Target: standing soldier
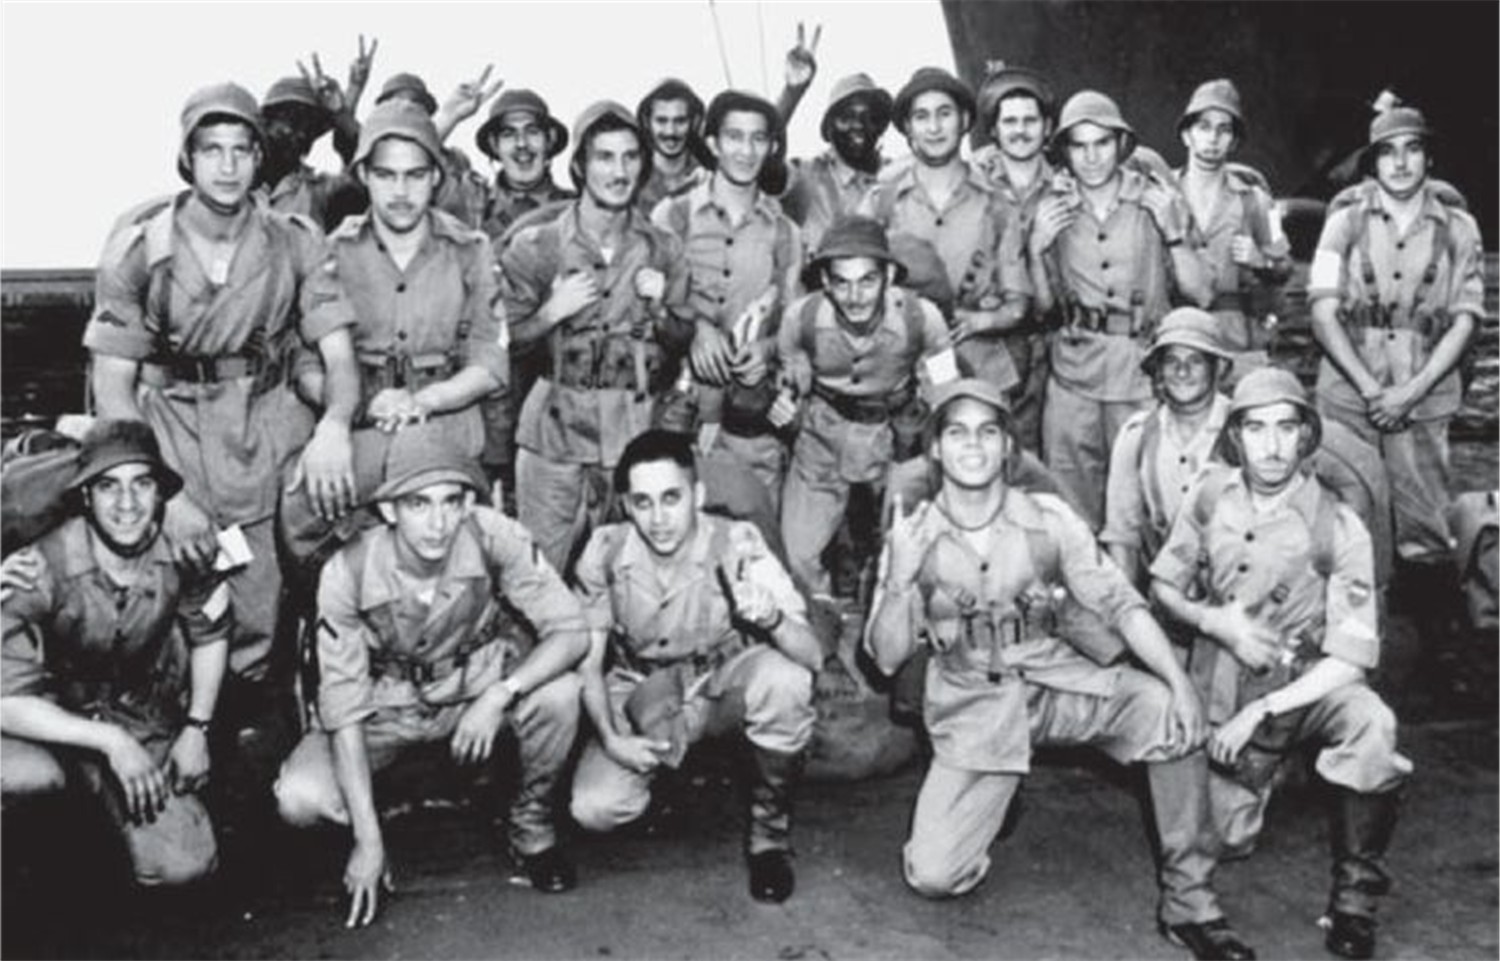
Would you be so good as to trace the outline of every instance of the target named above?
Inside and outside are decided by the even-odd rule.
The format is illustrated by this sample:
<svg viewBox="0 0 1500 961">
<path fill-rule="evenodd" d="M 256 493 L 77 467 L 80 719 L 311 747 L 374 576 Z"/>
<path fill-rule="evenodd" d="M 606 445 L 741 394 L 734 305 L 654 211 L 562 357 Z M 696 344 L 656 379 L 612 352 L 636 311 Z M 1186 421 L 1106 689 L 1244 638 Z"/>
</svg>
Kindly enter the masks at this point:
<svg viewBox="0 0 1500 961">
<path fill-rule="evenodd" d="M 583 667 L 583 703 L 597 733 L 585 747 L 574 777 L 572 815 L 585 830 L 607 831 L 638 818 L 649 806 L 652 777 L 661 766 L 678 767 L 689 745 L 707 736 L 742 731 L 753 749 L 756 776 L 751 788 L 747 847 L 750 892 L 757 901 L 781 902 L 791 895 L 795 880 L 790 858 L 791 799 L 817 716 L 812 704 L 813 675 L 823 655 L 807 619 L 802 599 L 753 524 L 705 514 L 690 438 L 680 434 L 653 430 L 632 440 L 618 463 L 616 481 L 629 521 L 597 529 L 579 561 L 577 581 L 591 632 L 591 646 Z"/>
<path fill-rule="evenodd" d="M 716 396 L 722 388 L 722 404 L 704 403 L 704 421 L 722 424 L 721 445 L 751 468 L 778 505 L 786 458 L 785 446 L 765 416 L 770 406 L 776 330 L 782 311 L 797 294 L 803 254 L 795 225 L 785 216 L 767 184 L 784 180 L 785 137 L 777 107 L 756 95 L 730 90 L 715 96 L 707 111 L 703 128 L 708 175 L 686 193 L 662 201 L 652 214 L 653 222 L 681 240 L 690 274 L 688 302 L 696 324 L 691 350 L 692 374 Z"/>
<path fill-rule="evenodd" d="M 1044 150 L 1056 118 L 1056 104 L 1051 87 L 1044 78 L 1030 69 L 1000 65 L 990 73 L 978 94 L 978 132 L 993 141 L 976 150 L 972 164 L 984 173 L 1005 215 L 1005 223 L 1014 225 L 1022 239 L 1029 235 L 1037 206 L 1056 171 L 1045 159 Z M 1032 308 L 1018 325 L 1001 334 L 1019 379 L 1011 395 L 1014 426 L 1022 446 L 1034 453 L 1040 453 L 1042 408 L 1048 374 L 1048 339 L 1044 331 L 1045 315 Z"/>
<path fill-rule="evenodd" d="M 556 893 L 573 888 L 576 874 L 555 841 L 553 796 L 576 735 L 580 685 L 571 670 L 587 652 L 587 633 L 578 603 L 517 522 L 473 502 L 486 485 L 475 462 L 431 436 L 405 437 L 394 446 L 389 477 L 374 494 L 385 525 L 367 530 L 335 554 L 322 571 L 318 591 L 319 730 L 309 731 L 283 766 L 274 790 L 284 820 L 301 827 L 327 820 L 350 827 L 354 840 L 343 880 L 352 900 L 346 926 L 367 925 L 376 914 L 381 886 L 390 889 L 390 875 L 370 777 L 414 745 L 448 740 L 455 762 L 481 764 L 493 759 L 496 735 L 507 726 L 519 742 L 520 784 L 508 814 L 511 859 L 539 892 Z M 536 647 L 522 651 L 517 638 L 495 634 L 502 599 L 516 607 L 537 632 Z"/>
<path fill-rule="evenodd" d="M 567 147 L 569 140 L 567 128 L 550 114 L 549 107 L 539 95 L 528 89 L 505 90 L 491 108 L 488 118 L 476 133 L 476 144 L 500 169 L 489 191 L 480 226 L 492 240 L 498 240 L 511 225 L 524 214 L 550 203 L 574 199 L 577 193 L 555 185 L 551 172 L 551 161 Z"/>
<path fill-rule="evenodd" d="M 879 141 L 891 122 L 892 97 L 865 73 L 856 73 L 840 79 L 834 86 L 820 126 L 821 137 L 830 148 L 814 158 L 792 161 L 789 186 L 782 200 L 787 215 L 800 226 L 804 249 L 816 250 L 825 232 L 838 218 L 858 212 L 877 185 L 882 165 Z"/>
<path fill-rule="evenodd" d="M 1095 530 L 1103 518 L 1104 485 L 1110 450 L 1124 421 L 1150 404 L 1152 384 L 1140 366 L 1155 325 L 1169 310 L 1174 296 L 1206 307 L 1212 297 L 1207 272 L 1188 240 L 1188 209 L 1174 186 L 1124 164 L 1136 146 L 1136 136 L 1111 99 L 1096 91 L 1081 91 L 1065 103 L 1051 146 L 1054 164 L 1065 165 L 1069 174 L 1056 177 L 1039 203 L 1028 239 L 1029 262 L 1039 310 L 1060 310 L 1064 327 L 1052 336 L 1051 369 L 1043 413 L 1043 452 L 1048 465 L 1073 491 Z"/>
<path fill-rule="evenodd" d="M 1396 575 L 1427 608 L 1452 595 L 1451 531 L 1446 520 L 1449 500 L 1448 424 L 1461 403 L 1460 361 L 1483 313 L 1483 252 L 1478 227 L 1451 186 L 1429 178 L 1431 131 L 1419 110 L 1398 105 L 1374 118 L 1361 164 L 1370 177 L 1334 199 L 1311 269 L 1308 292 L 1315 335 L 1324 353 L 1317 380 L 1317 403 L 1325 417 L 1342 423 L 1380 450 L 1389 480 L 1394 517 L 1396 556 L 1406 566 Z"/>
<path fill-rule="evenodd" d="M 960 157 L 962 138 L 975 121 L 975 97 L 966 84 L 941 69 L 926 66 L 916 71 L 894 100 L 893 122 L 910 144 L 914 161 L 892 180 L 883 183 L 868 197 L 865 212 L 886 227 L 894 245 L 899 235 L 930 243 L 947 275 L 940 278 L 953 293 L 952 335 L 964 374 L 984 379 L 1008 392 L 1019 380 L 1000 333 L 1014 327 L 1026 313 L 1029 288 L 1021 252 L 1019 226 L 1009 222 L 981 173 Z M 914 278 L 909 285 L 921 291 L 925 283 Z"/>
<path fill-rule="evenodd" d="M 1187 154 L 1187 164 L 1176 174 L 1191 216 L 1195 242 L 1211 278 L 1214 296 L 1209 308 L 1223 327 L 1220 337 L 1233 354 L 1235 379 L 1267 364 L 1275 295 L 1291 273 L 1290 247 L 1276 215 L 1267 182 L 1255 169 L 1229 161 L 1246 136 L 1239 92 L 1230 80 L 1208 80 L 1196 89 L 1177 127 Z"/>
<path fill-rule="evenodd" d="M 964 378 L 939 391 L 930 423 L 930 455 L 943 476 L 937 496 L 903 517 L 899 502 L 881 562 L 881 578 L 864 639 L 879 669 L 890 675 L 925 645 L 933 650 L 926 675 L 924 714 L 934 756 L 916 802 L 903 860 L 906 883 L 929 898 L 959 895 L 977 886 L 989 872 L 989 849 L 1031 761 L 1033 744 L 1095 744 L 1120 763 L 1145 762 L 1162 843 L 1160 883 L 1168 893 L 1177 888 L 1188 851 L 1163 829 L 1179 816 L 1162 793 L 1164 762 L 1196 748 L 1203 741 L 1202 723 L 1194 691 L 1143 600 L 1102 553 L 1085 524 L 1059 497 L 1013 488 L 1008 479 L 1019 456 L 1002 393 L 990 382 Z M 1084 632 L 1078 617 L 1062 618 L 1067 597 L 1104 623 Z M 1147 670 L 1115 663 L 1123 651 L 1119 637 Z"/>
<path fill-rule="evenodd" d="M 610 100 L 587 107 L 576 123 L 570 173 L 583 195 L 549 221 L 519 228 L 502 248 L 501 298 L 515 344 L 547 343 L 549 369 L 530 390 L 520 413 L 516 464 L 518 515 L 554 567 L 565 572 L 570 554 L 610 506 L 610 472 L 629 438 L 650 426 L 655 399 L 669 354 L 682 352 L 691 337 L 692 325 L 684 320 L 687 278 L 681 246 L 673 236 L 649 224 L 635 209 L 636 195 L 651 169 L 645 139 L 630 112 Z"/>
<path fill-rule="evenodd" d="M 1220 817 L 1210 780 L 1226 777 L 1254 792 L 1266 788 L 1288 751 L 1302 743 L 1318 743 L 1317 772 L 1335 788 L 1332 836 L 1334 880 L 1326 924 L 1328 950 L 1347 958 L 1370 958 L 1375 947 L 1375 904 L 1391 883 L 1381 864 L 1397 819 L 1397 790 L 1411 771 L 1411 763 L 1396 751 L 1396 717 L 1364 681 L 1380 655 L 1370 539 L 1357 516 L 1302 470 L 1305 460 L 1319 446 L 1321 420 L 1292 373 L 1268 368 L 1249 374 L 1235 388 L 1225 430 L 1226 465 L 1207 471 L 1183 507 L 1151 568 L 1154 595 L 1172 617 L 1197 631 L 1189 666 L 1214 731 L 1206 750 L 1171 764 L 1172 794 L 1181 819 L 1163 826 L 1162 837 L 1191 847 L 1184 884 L 1164 901 L 1161 919 L 1165 934 L 1201 958 L 1254 958 L 1224 918 L 1209 882 L 1225 841 L 1213 827 Z"/>
<path fill-rule="evenodd" d="M 918 383 L 922 360 L 956 377 L 948 330 L 936 307 L 911 292 L 896 288 L 904 269 L 891 255 L 884 230 L 870 218 L 848 216 L 833 223 L 806 272 L 812 291 L 787 310 L 779 335 L 778 351 L 801 408 L 796 414 L 781 407 L 775 418 L 800 422 L 783 498 L 782 531 L 791 569 L 812 592 L 827 594 L 830 584 L 819 558 L 844 519 L 851 484 L 871 484 L 882 489 L 890 464 L 916 454 Z M 903 428 L 906 449 L 897 450 L 897 427 Z M 930 368 L 922 380 L 942 379 L 943 371 L 934 378 Z"/>
<path fill-rule="evenodd" d="M 706 152 L 701 138 L 705 105 L 688 84 L 676 78 L 665 78 L 640 100 L 636 112 L 636 124 L 645 136 L 652 153 L 648 167 L 649 173 L 637 199 L 641 211 L 649 215 L 663 199 L 685 193 L 700 179 Z"/>
<path fill-rule="evenodd" d="M 106 245 L 97 279 L 96 308 L 83 337 L 91 356 L 90 385 L 101 417 L 146 420 L 162 445 L 165 459 L 184 480 L 183 490 L 168 504 L 166 524 L 175 541 L 202 563 L 210 563 L 218 550 L 216 531 L 233 528 L 243 533 L 251 557 L 227 579 L 237 618 L 228 657 L 231 675 L 253 686 L 226 688 L 227 698 L 278 693 L 272 651 L 282 588 L 273 524 L 283 473 L 291 464 L 294 487 L 305 484 L 317 511 L 335 517 L 353 502 L 350 427 L 360 388 L 349 332 L 353 317 L 339 290 L 337 266 L 318 227 L 302 216 L 275 213 L 253 202 L 250 193 L 261 162 L 264 133 L 253 97 L 239 86 L 223 83 L 194 92 L 183 110 L 178 171 L 191 189 L 166 202 L 152 203 L 127 215 Z M 325 368 L 324 410 L 317 422 L 288 386 L 290 353 L 297 338 L 316 347 Z"/>
<path fill-rule="evenodd" d="M 1150 349 L 1141 363 L 1151 381 L 1159 403 L 1128 418 L 1112 448 L 1106 495 L 1106 522 L 1099 539 L 1133 585 L 1140 586 L 1194 479 L 1209 461 L 1228 413 L 1229 399 L 1219 390 L 1233 363 L 1219 336 L 1223 328 L 1214 316 L 1197 308 L 1184 307 L 1169 311 L 1155 331 Z"/>
<path fill-rule="evenodd" d="M 103 800 L 110 817 L 124 836 L 136 880 L 143 885 L 181 884 L 198 878 L 214 869 L 218 853 L 209 816 L 196 794 L 210 775 L 208 739 L 227 658 L 230 617 L 222 591 L 174 562 L 161 529 L 166 503 L 183 485 L 180 476 L 165 464 L 149 427 L 137 421 L 98 420 L 85 437 L 70 492 L 81 512 L 7 560 L 5 565 L 25 564 L 32 587 L 13 590 L 1 599 L 3 685 L 0 689 L 0 780 L 7 799 L 58 792 L 73 775 Z"/>
<path fill-rule="evenodd" d="M 391 436 L 409 425 L 424 423 L 464 457 L 479 457 L 485 437 L 478 400 L 501 386 L 507 369 L 506 330 L 491 313 L 495 294 L 494 267 L 487 238 L 432 205 L 445 176 L 440 142 L 432 120 L 423 108 L 398 99 L 377 106 L 363 126 L 353 166 L 371 196 L 370 212 L 347 219 L 330 237 L 339 285 L 357 321 L 351 331 L 360 371 L 361 397 L 353 438 L 357 501 L 362 503 L 381 481 Z M 306 538 L 323 529 L 309 496 L 294 494 L 283 499 L 282 522 L 294 554 L 300 554 Z M 323 373 L 315 358 L 305 356 L 298 369 L 298 389 L 316 408 L 323 405 Z"/>
<path fill-rule="evenodd" d="M 358 123 L 354 118 L 353 107 L 333 79 L 318 75 L 319 87 L 306 75 L 284 77 L 275 81 L 267 91 L 261 105 L 266 137 L 259 192 L 272 210 L 306 216 L 325 231 L 335 228 L 345 216 L 363 209 L 365 201 L 356 182 L 346 172 L 330 173 L 314 170 L 305 161 L 316 141 L 337 125 L 341 133 L 334 142 L 350 150 L 357 139 Z M 336 113 L 325 104 L 325 96 L 339 108 Z"/>
</svg>

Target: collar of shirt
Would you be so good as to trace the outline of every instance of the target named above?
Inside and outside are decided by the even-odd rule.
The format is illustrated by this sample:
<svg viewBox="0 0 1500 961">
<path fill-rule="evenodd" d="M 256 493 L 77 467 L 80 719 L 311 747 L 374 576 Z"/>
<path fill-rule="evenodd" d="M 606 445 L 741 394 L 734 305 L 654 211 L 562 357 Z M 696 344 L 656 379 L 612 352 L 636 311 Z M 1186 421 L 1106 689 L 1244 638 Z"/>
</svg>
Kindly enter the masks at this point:
<svg viewBox="0 0 1500 961">
<path fill-rule="evenodd" d="M 266 190 L 266 196 L 269 201 L 273 202 L 281 197 L 293 194 L 301 189 L 303 185 L 315 179 L 319 174 L 308 165 L 303 163 L 285 175 L 273 186 Z"/>
<path fill-rule="evenodd" d="M 503 170 L 497 175 L 494 186 L 496 192 L 510 198 L 531 197 L 536 199 L 540 202 L 544 202 L 559 191 L 552 178 L 550 171 L 544 173 L 541 179 L 535 184 L 529 187 L 518 187 L 511 184 Z"/>
<path fill-rule="evenodd" d="M 820 302 L 814 317 L 814 327 L 839 331 L 850 337 L 863 339 L 874 338 L 887 341 L 899 341 L 904 333 L 905 295 L 898 289 L 892 287 L 887 289 L 880 319 L 870 330 L 858 331 L 843 319 L 830 299 L 819 291 L 808 295 L 818 297 Z"/>
<path fill-rule="evenodd" d="M 622 253 L 628 246 L 629 238 L 634 237 L 644 240 L 650 233 L 650 224 L 633 206 L 625 211 L 626 221 L 622 237 L 626 242 L 615 248 L 607 264 L 598 244 L 581 226 L 581 198 L 572 204 L 566 214 L 557 218 L 559 249 L 563 249 L 575 243 L 590 252 L 596 263 L 608 268 L 622 261 Z"/>
<path fill-rule="evenodd" d="M 1208 437 L 1210 446 L 1216 441 L 1223 428 L 1229 410 L 1230 400 L 1226 395 L 1216 392 L 1211 403 L 1207 419 L 1180 450 L 1190 450 L 1204 439 Z M 1156 413 L 1162 433 L 1161 437 L 1176 445 L 1175 437 L 1171 429 L 1173 415 L 1168 404 L 1162 401 Z"/>
<path fill-rule="evenodd" d="M 368 611 L 401 598 L 409 593 L 401 582 L 410 576 L 401 569 L 396 548 L 394 529 L 388 525 L 378 529 L 368 550 L 360 584 L 359 610 Z M 459 581 L 488 577 L 482 548 L 470 523 L 466 520 L 461 522 L 438 579 L 434 597 L 433 608 Z"/>
<path fill-rule="evenodd" d="M 60 555 L 62 570 L 55 572 L 58 579 L 71 579 L 98 570 L 102 574 L 102 566 L 98 560 L 98 553 L 108 549 L 98 538 L 86 520 L 80 517 L 68 521 L 59 531 L 62 549 Z M 171 553 L 164 536 L 159 532 L 142 556 L 143 565 L 174 565 Z"/>
<path fill-rule="evenodd" d="M 1016 201 L 1024 200 L 1044 189 L 1052 180 L 1057 170 L 1043 157 L 1036 175 L 1027 189 L 1023 191 L 1011 180 L 1003 160 L 1003 155 L 997 146 L 991 145 L 983 149 L 986 151 L 982 163 L 977 155 L 973 166 L 985 171 L 988 175 L 991 188 Z"/>
<path fill-rule="evenodd" d="M 694 570 L 706 570 L 727 559 L 711 558 L 714 525 L 728 523 L 722 519 L 699 511 L 697 515 L 697 525 L 692 539 L 673 560 L 671 567 L 672 576 L 664 582 L 656 575 L 664 570 L 659 559 L 633 524 L 629 525 L 626 539 L 615 562 L 617 573 L 623 576 L 632 569 L 650 573 L 647 582 L 663 586 L 662 600 L 669 599 L 684 589 L 700 590 L 701 580 L 685 573 Z"/>
<path fill-rule="evenodd" d="M 710 208 L 728 217 L 729 211 L 718 202 L 713 193 L 713 188 L 718 176 L 716 172 L 713 176 L 704 179 L 692 188 L 688 195 L 690 207 L 693 213 L 700 213 Z M 755 189 L 755 201 L 751 208 L 751 212 L 767 222 L 773 224 L 779 212 L 772 198 L 758 188 Z"/>
<path fill-rule="evenodd" d="M 857 169 L 844 162 L 834 149 L 830 148 L 817 158 L 828 170 L 833 179 L 841 188 L 849 188 L 857 183 L 866 186 L 878 183 L 878 173 L 871 173 Z"/>
<path fill-rule="evenodd" d="M 1233 532 L 1247 531 L 1264 524 L 1280 516 L 1288 509 L 1300 515 L 1310 532 L 1319 494 L 1317 482 L 1309 480 L 1305 473 L 1299 473 L 1277 504 L 1267 511 L 1258 513 L 1251 500 L 1252 496 L 1242 470 L 1234 471 L 1222 490 L 1218 504 L 1232 504 L 1231 510 L 1215 510 L 1216 515 L 1226 528 Z"/>
<path fill-rule="evenodd" d="M 1432 219 L 1447 224 L 1452 216 L 1447 206 L 1435 196 L 1430 181 L 1421 187 L 1422 205 L 1419 217 Z M 1370 193 L 1370 213 L 1388 217 L 1385 191 L 1376 184 Z"/>
<path fill-rule="evenodd" d="M 1044 531 L 1049 530 L 1044 511 L 1033 498 L 1024 491 L 1015 487 L 1007 487 L 1000 509 L 995 518 L 987 527 L 992 528 L 997 521 L 1023 530 Z M 929 520 L 935 519 L 942 528 L 967 546 L 968 540 L 962 536 L 966 531 L 935 500 L 929 512 Z"/>
<path fill-rule="evenodd" d="M 982 194 L 991 194 L 992 190 L 981 171 L 964 160 L 960 159 L 955 161 L 963 167 L 964 177 L 950 200 L 950 207 L 961 201 L 968 192 L 975 192 Z M 898 198 L 921 187 L 917 179 L 917 169 L 920 164 L 914 160 L 902 169 L 892 184 Z"/>
</svg>

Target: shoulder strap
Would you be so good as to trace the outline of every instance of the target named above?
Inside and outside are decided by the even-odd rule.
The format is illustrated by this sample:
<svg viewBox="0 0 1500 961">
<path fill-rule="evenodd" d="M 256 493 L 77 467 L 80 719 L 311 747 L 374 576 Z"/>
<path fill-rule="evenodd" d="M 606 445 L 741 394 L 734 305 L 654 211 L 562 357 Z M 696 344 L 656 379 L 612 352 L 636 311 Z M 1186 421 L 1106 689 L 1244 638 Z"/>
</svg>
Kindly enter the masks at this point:
<svg viewBox="0 0 1500 961">
<path fill-rule="evenodd" d="M 817 296 L 809 296 L 804 299 L 797 321 L 800 346 L 816 371 L 816 316 L 822 298 Z"/>
<path fill-rule="evenodd" d="M 1152 408 L 1142 421 L 1136 468 L 1148 510 L 1157 517 L 1166 520 L 1156 467 L 1161 438 L 1160 411 Z"/>
<path fill-rule="evenodd" d="M 1337 519 L 1336 515 L 1338 499 L 1315 475 L 1313 479 L 1317 489 L 1313 515 L 1310 526 L 1310 534 L 1312 541 L 1312 567 L 1321 579 L 1327 580 L 1331 576 L 1334 566 L 1334 542 Z"/>
</svg>

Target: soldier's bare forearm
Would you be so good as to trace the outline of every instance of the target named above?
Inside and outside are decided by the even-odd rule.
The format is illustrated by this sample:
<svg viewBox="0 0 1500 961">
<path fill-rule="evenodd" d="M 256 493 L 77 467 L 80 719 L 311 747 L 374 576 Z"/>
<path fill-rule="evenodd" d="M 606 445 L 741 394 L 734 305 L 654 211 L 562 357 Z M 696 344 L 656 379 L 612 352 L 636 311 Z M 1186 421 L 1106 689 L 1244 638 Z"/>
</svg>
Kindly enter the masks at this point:
<svg viewBox="0 0 1500 961">
<path fill-rule="evenodd" d="M 1325 297 L 1314 301 L 1311 307 L 1311 327 L 1316 341 L 1332 364 L 1354 387 L 1361 396 L 1367 398 L 1382 388 L 1357 353 L 1346 331 L 1337 317 L 1337 302 L 1335 298 Z"/>
<path fill-rule="evenodd" d="M 1365 671 L 1358 666 L 1334 656 L 1325 656 L 1314 663 L 1302 674 L 1288 684 L 1266 695 L 1261 699 L 1265 707 L 1274 714 L 1284 714 L 1318 702 L 1338 688 L 1365 680 Z"/>
<path fill-rule="evenodd" d="M 213 718 L 228 659 L 228 640 L 224 639 L 193 647 L 190 656 L 190 697 L 188 717 L 209 721 Z"/>
<path fill-rule="evenodd" d="M 51 744 L 75 747 L 106 754 L 113 739 L 124 732 L 114 725 L 75 714 L 44 698 L 30 695 L 0 696 L 0 733 Z"/>
<path fill-rule="evenodd" d="M 359 373 L 348 328 L 341 328 L 326 335 L 317 342 L 324 369 L 324 392 L 325 406 L 321 420 L 349 428 L 359 401 L 360 389 Z"/>
<path fill-rule="evenodd" d="M 135 420 L 144 420 L 137 402 L 137 381 L 139 373 L 139 362 L 131 359 L 97 354 L 92 354 L 91 359 L 90 384 L 98 417 Z"/>
<path fill-rule="evenodd" d="M 1412 379 L 1411 386 L 1418 399 L 1426 397 L 1461 361 L 1477 328 L 1476 318 L 1471 314 L 1466 312 L 1458 315 L 1448 330 L 1435 346 L 1427 361 Z"/>
<path fill-rule="evenodd" d="M 372 777 L 367 752 L 363 723 L 359 722 L 341 728 L 331 734 L 335 776 L 341 790 L 350 819 L 351 830 L 357 842 L 383 846 L 383 838 L 373 795 Z"/>
<path fill-rule="evenodd" d="M 413 395 L 415 400 L 430 412 L 437 413 L 461 410 L 498 389 L 503 381 L 481 365 L 472 365 L 464 368 L 448 379 L 433 383 L 419 390 Z"/>
<path fill-rule="evenodd" d="M 1170 642 L 1147 608 L 1142 606 L 1131 610 L 1120 620 L 1119 629 L 1131 651 L 1149 670 L 1175 690 L 1185 690 L 1191 685 L 1171 650 Z"/>
</svg>

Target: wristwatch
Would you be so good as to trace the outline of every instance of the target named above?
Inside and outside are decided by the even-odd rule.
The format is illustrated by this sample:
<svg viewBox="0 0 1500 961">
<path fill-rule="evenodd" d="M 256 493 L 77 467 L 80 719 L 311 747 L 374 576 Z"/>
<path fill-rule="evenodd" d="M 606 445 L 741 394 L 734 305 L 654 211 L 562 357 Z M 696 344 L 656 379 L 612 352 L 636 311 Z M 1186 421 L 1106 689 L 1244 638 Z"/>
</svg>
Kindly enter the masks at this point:
<svg viewBox="0 0 1500 961">
<path fill-rule="evenodd" d="M 184 726 L 195 728 L 201 731 L 207 736 L 210 732 L 212 724 L 212 720 L 199 718 L 188 715 L 184 722 Z"/>
</svg>

